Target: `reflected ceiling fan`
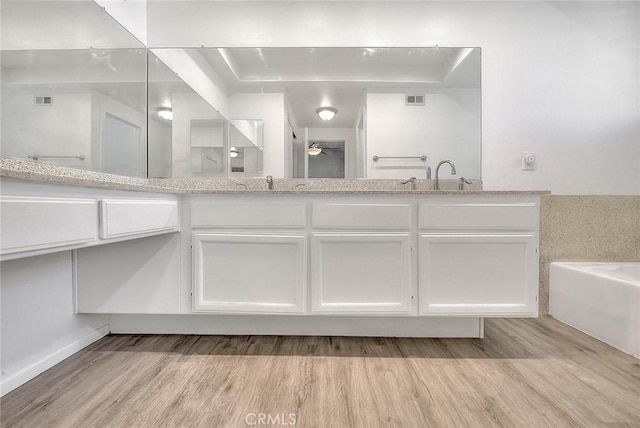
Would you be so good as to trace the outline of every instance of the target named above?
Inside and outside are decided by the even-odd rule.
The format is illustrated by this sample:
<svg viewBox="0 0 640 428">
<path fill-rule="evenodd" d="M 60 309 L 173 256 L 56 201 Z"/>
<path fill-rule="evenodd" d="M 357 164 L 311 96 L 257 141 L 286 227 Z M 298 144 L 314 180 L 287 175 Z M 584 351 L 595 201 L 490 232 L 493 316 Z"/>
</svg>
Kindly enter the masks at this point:
<svg viewBox="0 0 640 428">
<path fill-rule="evenodd" d="M 343 149 L 341 148 L 321 147 L 319 142 L 313 142 L 308 148 L 308 154 L 312 156 L 316 156 L 320 154 L 327 155 L 326 151 L 331 150 L 343 151 Z"/>
</svg>

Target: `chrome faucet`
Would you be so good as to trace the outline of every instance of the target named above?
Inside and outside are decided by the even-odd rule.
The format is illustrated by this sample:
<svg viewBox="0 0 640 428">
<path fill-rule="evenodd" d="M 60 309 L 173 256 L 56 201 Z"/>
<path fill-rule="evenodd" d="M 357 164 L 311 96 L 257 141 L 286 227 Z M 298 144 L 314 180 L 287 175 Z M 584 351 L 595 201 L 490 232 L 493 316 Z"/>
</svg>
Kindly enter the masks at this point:
<svg viewBox="0 0 640 428">
<path fill-rule="evenodd" d="M 272 176 L 270 175 L 269 174 L 266 178 L 267 184 L 268 184 L 268 188 L 269 190 L 273 190 L 274 188 L 274 181 Z"/>
<path fill-rule="evenodd" d="M 416 190 L 416 177 L 412 177 L 406 181 L 405 181 L 400 184 L 406 184 L 411 183 L 410 188 L 410 190 Z"/>
<path fill-rule="evenodd" d="M 449 160 L 444 160 L 440 162 L 439 162 L 436 168 L 435 175 L 434 189 L 439 191 L 439 168 L 445 163 L 450 165 L 451 169 L 451 175 L 456 175 L 456 170 L 453 161 Z"/>
</svg>

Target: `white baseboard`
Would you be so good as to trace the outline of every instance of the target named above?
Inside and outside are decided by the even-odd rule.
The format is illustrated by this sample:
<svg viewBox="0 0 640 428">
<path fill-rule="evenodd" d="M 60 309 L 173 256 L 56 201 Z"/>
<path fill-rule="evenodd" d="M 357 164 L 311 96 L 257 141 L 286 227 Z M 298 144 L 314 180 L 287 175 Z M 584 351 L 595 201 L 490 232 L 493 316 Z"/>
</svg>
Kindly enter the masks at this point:
<svg viewBox="0 0 640 428">
<path fill-rule="evenodd" d="M 418 317 L 370 316 L 307 316 L 253 315 L 110 315 L 109 320 L 112 334 L 188 334 L 211 335 L 291 335 L 324 336 L 422 337 L 479 338 L 483 333 L 483 319 L 475 317 Z"/>
<path fill-rule="evenodd" d="M 57 351 L 49 355 L 37 362 L 27 367 L 5 379 L 0 380 L 0 397 L 22 385 L 53 366 L 96 341 L 109 334 L 109 324 L 106 324 L 87 335 L 77 340 Z"/>
</svg>

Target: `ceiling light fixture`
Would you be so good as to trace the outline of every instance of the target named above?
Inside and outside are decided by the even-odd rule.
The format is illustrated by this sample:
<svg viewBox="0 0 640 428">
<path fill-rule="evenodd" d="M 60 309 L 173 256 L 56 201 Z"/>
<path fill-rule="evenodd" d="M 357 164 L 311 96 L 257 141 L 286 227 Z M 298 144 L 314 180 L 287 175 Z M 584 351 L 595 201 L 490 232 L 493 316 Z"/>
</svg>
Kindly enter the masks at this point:
<svg viewBox="0 0 640 428">
<path fill-rule="evenodd" d="M 313 143 L 309 146 L 308 150 L 308 154 L 311 156 L 315 156 L 319 155 L 322 151 L 323 150 L 319 147 L 318 143 Z"/>
<path fill-rule="evenodd" d="M 230 150 L 230 156 L 231 158 L 235 158 L 239 156 L 239 150 L 235 147 L 231 147 Z"/>
<path fill-rule="evenodd" d="M 332 107 L 321 107 L 316 110 L 317 115 L 324 121 L 328 121 L 333 119 L 337 113 L 337 109 Z"/>
<path fill-rule="evenodd" d="M 156 110 L 157 115 L 161 118 L 168 121 L 172 121 L 173 119 L 173 113 L 171 108 L 169 107 L 157 107 Z"/>
</svg>

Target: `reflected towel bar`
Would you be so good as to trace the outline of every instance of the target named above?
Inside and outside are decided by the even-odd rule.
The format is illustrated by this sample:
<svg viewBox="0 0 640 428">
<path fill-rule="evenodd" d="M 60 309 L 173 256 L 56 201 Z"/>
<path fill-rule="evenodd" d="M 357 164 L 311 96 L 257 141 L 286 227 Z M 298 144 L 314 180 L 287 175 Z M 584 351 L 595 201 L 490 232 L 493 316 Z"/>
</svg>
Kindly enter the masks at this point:
<svg viewBox="0 0 640 428">
<path fill-rule="evenodd" d="M 86 159 L 84 155 L 72 156 L 67 156 L 39 155 L 31 155 L 26 157 L 30 158 L 34 160 L 34 161 L 38 161 L 39 159 L 43 159 L 47 158 L 52 159 L 50 158 L 59 159 L 78 159 L 82 161 Z"/>
<path fill-rule="evenodd" d="M 427 161 L 427 157 L 426 155 L 414 156 L 380 156 L 374 155 L 372 159 L 374 162 L 378 162 L 378 160 L 383 159 L 420 159 L 420 161 L 425 162 Z"/>
</svg>

